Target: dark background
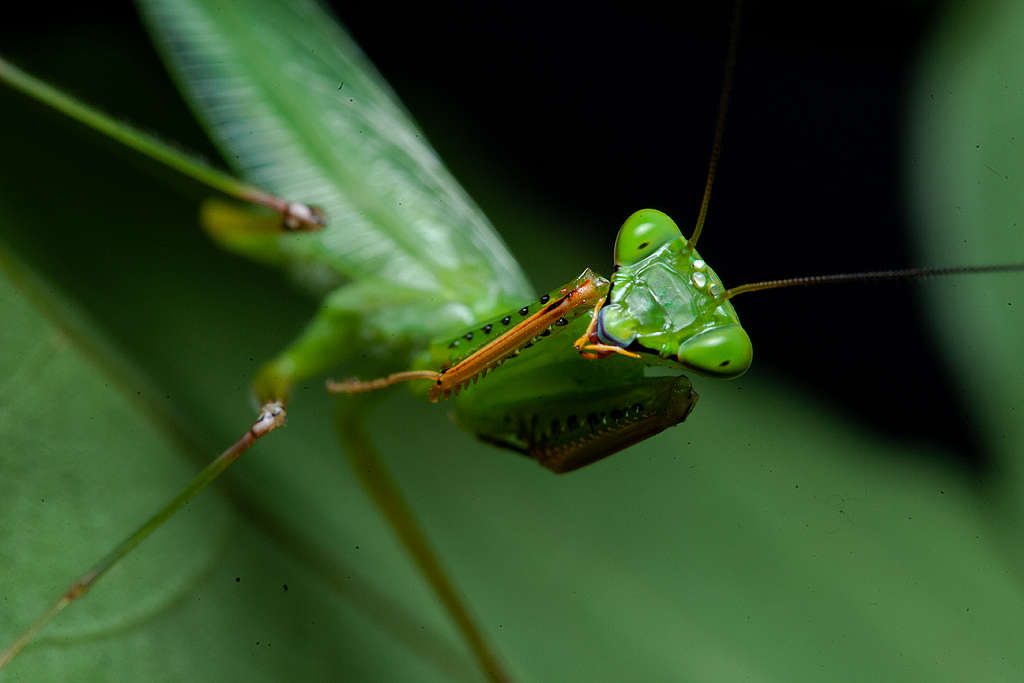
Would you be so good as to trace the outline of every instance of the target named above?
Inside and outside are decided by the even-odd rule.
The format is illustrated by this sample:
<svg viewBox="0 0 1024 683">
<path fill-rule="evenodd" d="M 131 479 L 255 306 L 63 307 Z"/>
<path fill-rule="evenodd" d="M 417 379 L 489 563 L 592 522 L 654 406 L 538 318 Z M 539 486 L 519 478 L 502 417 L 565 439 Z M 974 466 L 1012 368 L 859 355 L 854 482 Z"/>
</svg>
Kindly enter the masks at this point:
<svg viewBox="0 0 1024 683">
<path fill-rule="evenodd" d="M 461 182 L 492 218 L 541 291 L 567 279 L 587 265 L 608 272 L 614 233 L 627 214 L 646 205 L 666 210 L 688 232 L 696 214 L 711 144 L 732 8 L 725 2 L 675 6 L 670 12 L 649 3 L 554 10 L 543 2 L 496 7 L 337 7 L 336 12 L 400 96 Z M 919 265 L 946 265 L 918 263 L 907 244 L 903 149 L 907 91 L 922 42 L 940 13 L 936 3 L 909 3 L 894 10 L 888 3 L 865 2 L 847 7 L 795 2 L 747 7 L 744 13 L 737 71 L 720 170 L 701 251 L 728 285 L 769 278 Z M 767 293 L 740 298 L 736 305 L 755 345 L 755 373 L 779 374 L 828 405 L 838 405 L 866 429 L 942 445 L 971 476 L 983 476 L 990 467 L 955 396 L 956 379 L 945 369 L 917 305 L 918 282 Z M 217 156 L 180 102 L 130 8 L 39 7 L 0 28 L 0 53 L 92 103 L 211 158 Z M 7 135 L 88 137 L 8 93 L 1 94 Z M 124 163 L 128 156 L 98 147 L 96 163 Z M 876 350 L 889 342 L 887 330 L 898 330 L 899 350 L 880 355 Z"/>
</svg>

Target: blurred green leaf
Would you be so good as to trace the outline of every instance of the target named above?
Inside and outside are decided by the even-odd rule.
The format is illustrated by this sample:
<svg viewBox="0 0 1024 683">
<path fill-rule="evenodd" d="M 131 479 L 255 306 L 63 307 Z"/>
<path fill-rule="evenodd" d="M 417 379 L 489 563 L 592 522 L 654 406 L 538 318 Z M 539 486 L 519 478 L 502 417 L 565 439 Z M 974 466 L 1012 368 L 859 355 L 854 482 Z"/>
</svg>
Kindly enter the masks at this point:
<svg viewBox="0 0 1024 683">
<path fill-rule="evenodd" d="M 1002 0 L 958 6 L 934 37 L 920 65 L 910 117 L 912 136 L 908 157 L 923 262 L 933 262 L 956 253 L 963 263 L 1024 262 L 1024 159 L 1021 123 L 1024 113 L 1024 52 L 1024 5 Z M 940 338 L 959 372 L 962 387 L 982 428 L 986 446 L 998 456 L 999 474 L 993 496 L 1002 512 L 1013 513 L 1007 531 L 1015 535 L 1023 514 L 1021 492 L 1024 485 L 1024 419 L 1024 366 L 1019 362 L 1024 332 L 1024 287 L 1016 276 L 958 280 L 955 287 L 929 288 L 929 300 Z"/>
<path fill-rule="evenodd" d="M 688 423 L 610 460 L 567 477 L 554 477 L 530 463 L 475 443 L 444 419 L 444 410 L 396 392 L 375 420 L 374 435 L 472 606 L 515 674 L 524 680 L 930 680 L 1018 680 L 1023 666 L 1015 629 L 1024 604 L 1013 546 L 1020 434 L 1017 279 L 932 283 L 951 353 L 963 358 L 963 380 L 1005 474 L 1000 492 L 981 489 L 913 454 L 928 447 L 894 442 L 864 430 L 826 402 L 812 400 L 755 372 L 735 383 L 698 382 L 702 400 Z M 0 641 L 5 643 L 86 567 L 140 521 L 248 424 L 247 383 L 255 367 L 298 331 L 315 303 L 290 293 L 279 275 L 219 253 L 193 228 L 195 208 L 66 130 L 53 129 L 42 140 L 16 135 L 0 173 L 0 235 L 17 257 L 37 271 L 80 339 L 54 324 L 8 279 L 0 281 L 4 446 L 0 451 Z M 262 442 L 208 492 L 65 614 L 3 674 L 11 680 L 448 680 L 477 676 L 452 630 L 352 479 L 333 441 L 321 387 L 314 382 L 297 393 L 288 429 Z M 964 262 L 1019 259 L 1012 148 L 1004 135 L 1022 117 L 998 84 L 1015 93 L 1012 15 L 980 13 L 975 23 L 958 16 L 922 59 L 936 78 L 964 77 L 938 89 L 971 106 L 947 127 L 913 127 L 921 142 L 910 168 L 925 206 L 938 207 L 924 220 L 935 256 L 921 261 L 944 266 L 956 244 L 937 245 L 944 235 L 969 240 Z M 950 135 L 1005 116 L 988 152 L 1011 148 L 1010 156 L 972 165 L 922 154 L 951 147 Z M 7 107 L 5 123 L 31 131 L 34 113 Z M 945 115 L 954 102 L 927 110 L 931 89 L 923 85 L 916 110 Z M 985 72 L 994 74 L 995 95 L 970 90 Z M 939 201 L 959 191 L 976 194 L 944 210 Z M 941 221 L 958 207 L 969 218 L 952 226 Z M 925 173 L 948 171 L 948 182 L 933 186 Z M 106 349 L 99 364 L 85 349 Z"/>
</svg>

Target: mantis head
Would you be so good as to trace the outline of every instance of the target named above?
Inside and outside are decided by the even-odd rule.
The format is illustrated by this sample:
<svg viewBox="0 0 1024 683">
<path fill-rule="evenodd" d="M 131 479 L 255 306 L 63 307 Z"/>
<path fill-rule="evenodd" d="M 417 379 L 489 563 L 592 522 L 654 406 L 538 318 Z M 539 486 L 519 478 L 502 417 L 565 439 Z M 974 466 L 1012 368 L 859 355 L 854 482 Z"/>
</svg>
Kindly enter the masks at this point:
<svg viewBox="0 0 1024 683">
<path fill-rule="evenodd" d="M 673 220 L 661 211 L 644 209 L 631 215 L 619 231 L 615 246 L 615 270 L 607 302 L 599 311 L 598 334 L 605 342 L 650 355 L 651 362 L 668 365 L 681 365 L 702 374 L 723 378 L 735 378 L 747 371 L 752 359 L 752 346 L 719 278 L 687 241 Z"/>
</svg>

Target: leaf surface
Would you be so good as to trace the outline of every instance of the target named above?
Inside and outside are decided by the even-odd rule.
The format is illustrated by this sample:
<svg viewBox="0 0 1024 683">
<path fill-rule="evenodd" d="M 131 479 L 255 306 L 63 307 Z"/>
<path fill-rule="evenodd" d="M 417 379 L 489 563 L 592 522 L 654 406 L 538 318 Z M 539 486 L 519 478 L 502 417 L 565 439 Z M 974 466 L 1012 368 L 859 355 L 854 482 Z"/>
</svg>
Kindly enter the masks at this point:
<svg viewBox="0 0 1024 683">
<path fill-rule="evenodd" d="M 702 399 L 688 423 L 619 456 L 567 477 L 558 477 L 455 431 L 439 409 L 395 391 L 375 420 L 373 433 L 445 561 L 512 671 L 522 680 L 1017 680 L 1024 665 L 1016 642 L 1022 599 L 1015 545 L 1020 388 L 1015 360 L 1017 283 L 1008 276 L 1005 295 L 988 279 L 929 284 L 944 315 L 937 323 L 965 367 L 963 379 L 1006 477 L 999 496 L 915 455 L 935 447 L 891 440 L 865 429 L 826 401 L 811 399 L 755 371 L 736 383 L 697 382 Z M 195 209 L 102 150 L 56 127 L 41 141 L 17 135 L 0 183 L 0 230 L 10 253 L 37 272 L 77 339 L 6 278 L 0 286 L 4 322 L 0 359 L 5 390 L 0 569 L 0 639 L 6 641 L 98 557 L 248 425 L 247 384 L 253 370 L 298 331 L 316 304 L 289 291 L 280 276 L 216 251 L 194 228 Z M 4 672 L 6 680 L 474 680 L 475 674 L 452 630 L 354 482 L 333 441 L 320 385 L 313 383 L 297 392 L 288 428 L 261 443 L 208 492 L 57 621 Z M 973 230 L 1000 222 L 970 218 L 969 244 L 985 245 L 977 259 L 1002 261 L 1019 252 L 1014 232 Z M 937 160 L 926 167 L 974 169 L 927 195 L 985 185 L 979 168 Z M 930 220 L 929 244 L 958 230 Z M 30 131 L 34 116 L 23 105 L 11 124 Z M 975 286 L 987 288 L 953 305 L 954 296 Z M 949 250 L 921 260 L 943 266 Z M 944 146 L 939 130 L 925 144 Z M 87 348 L 106 350 L 99 364 Z M 996 52 L 997 67 L 1013 59 Z M 990 95 L 998 112 L 1007 101 Z"/>
</svg>

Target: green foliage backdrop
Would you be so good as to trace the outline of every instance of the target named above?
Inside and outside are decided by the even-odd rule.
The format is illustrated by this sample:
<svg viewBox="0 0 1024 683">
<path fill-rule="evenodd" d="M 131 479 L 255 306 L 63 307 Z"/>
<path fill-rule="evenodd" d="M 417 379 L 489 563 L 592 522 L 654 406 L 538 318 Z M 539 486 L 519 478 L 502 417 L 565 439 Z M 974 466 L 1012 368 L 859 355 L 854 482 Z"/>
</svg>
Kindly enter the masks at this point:
<svg viewBox="0 0 1024 683">
<path fill-rule="evenodd" d="M 1018 680 L 1024 667 L 1018 644 L 1024 570 L 1019 553 L 1021 466 L 1020 281 L 1009 276 L 928 286 L 937 333 L 959 373 L 970 422 L 979 424 L 997 473 L 981 486 L 921 455 L 936 445 L 881 436 L 838 410 L 831 400 L 805 394 L 757 368 L 736 383 L 700 382 L 701 403 L 687 424 L 598 465 L 565 478 L 476 443 L 450 425 L 443 410 L 396 391 L 376 415 L 374 436 L 485 628 L 517 677 L 527 680 L 893 680 Z M 14 265 L 0 282 L 0 426 L 0 640 L 9 640 L 81 571 L 138 523 L 252 419 L 246 384 L 259 363 L 285 344 L 315 306 L 274 273 L 219 253 L 195 227 L 194 187 L 156 180 L 125 154 L 4 92 L 5 163 L 0 164 L 0 237 Z M 3 680 L 475 680 L 478 675 L 451 627 L 355 483 L 330 433 L 328 402 L 317 382 L 298 390 L 288 429 L 264 442 L 59 619 L 4 673 Z M 1008 0 L 948 18 L 924 53 L 909 115 L 908 169 L 920 218 L 922 263 L 1019 261 L 1024 252 L 1019 226 L 1021 156 L 1014 153 L 1020 118 L 1020 11 Z M 104 77 L 91 81 L 67 58 L 56 60 L 77 93 L 99 103 L 132 90 L 146 109 L 169 114 L 161 133 L 202 147 L 200 135 L 166 92 L 149 95 L 146 65 L 119 64 L 116 88 Z M 520 199 L 488 208 L 519 246 L 563 217 L 543 206 L 528 212 Z M 541 278 L 579 253 L 547 245 L 520 253 Z M 98 34 L 67 38 L 92 46 L 116 64 L 140 42 Z"/>
</svg>

